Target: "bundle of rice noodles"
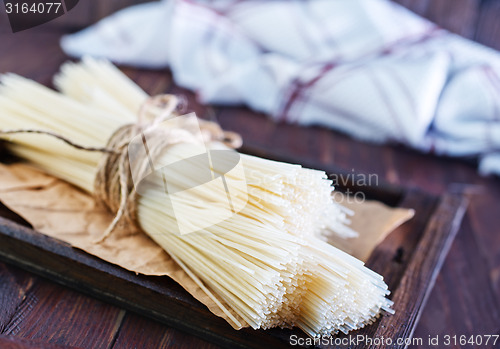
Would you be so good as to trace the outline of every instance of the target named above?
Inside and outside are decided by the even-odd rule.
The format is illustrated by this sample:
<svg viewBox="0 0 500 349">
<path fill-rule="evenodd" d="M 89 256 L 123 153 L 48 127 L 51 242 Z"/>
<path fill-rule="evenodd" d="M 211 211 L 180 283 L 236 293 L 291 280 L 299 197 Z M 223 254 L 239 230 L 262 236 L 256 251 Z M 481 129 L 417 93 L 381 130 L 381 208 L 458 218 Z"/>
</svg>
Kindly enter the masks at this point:
<svg viewBox="0 0 500 349">
<path fill-rule="evenodd" d="M 382 312 L 391 312 L 391 301 L 386 298 L 389 293 L 382 277 L 365 267 L 362 262 L 326 243 L 321 237 L 324 233 L 348 236 L 355 234 L 347 227 L 349 211 L 333 202 L 331 195 L 333 188 L 325 173 L 296 165 L 268 160 L 239 153 L 234 169 L 222 158 L 209 165 L 214 180 L 221 177 L 230 186 L 231 216 L 213 220 L 217 209 L 227 206 L 228 192 L 219 185 L 205 186 L 193 191 L 183 190 L 199 186 L 198 172 L 204 172 L 203 163 L 194 160 L 193 149 L 229 149 L 221 142 L 214 141 L 208 144 L 201 131 L 201 138 L 197 132 L 183 134 L 187 142 L 173 142 L 165 147 L 156 161 L 162 164 L 182 163 L 186 166 L 170 166 L 167 179 L 169 192 L 176 191 L 175 211 L 165 203 L 164 182 L 147 186 L 137 194 L 137 220 L 139 227 L 167 252 L 185 272 L 217 305 L 226 319 L 236 329 L 250 326 L 254 329 L 297 326 L 311 336 L 330 335 L 341 331 L 345 333 L 372 323 Z M 80 63 L 66 63 L 54 80 L 57 92 L 14 74 L 2 75 L 0 89 L 0 129 L 32 129 L 50 131 L 85 146 L 104 147 L 119 127 L 136 122 L 141 109 L 149 96 L 109 62 L 84 58 Z M 104 154 L 77 149 L 51 136 L 42 134 L 13 134 L 1 136 L 8 141 L 10 151 L 50 173 L 92 193 L 96 174 Z M 172 112 L 171 121 L 182 117 Z M 152 182 L 166 178 L 159 176 Z"/>
</svg>

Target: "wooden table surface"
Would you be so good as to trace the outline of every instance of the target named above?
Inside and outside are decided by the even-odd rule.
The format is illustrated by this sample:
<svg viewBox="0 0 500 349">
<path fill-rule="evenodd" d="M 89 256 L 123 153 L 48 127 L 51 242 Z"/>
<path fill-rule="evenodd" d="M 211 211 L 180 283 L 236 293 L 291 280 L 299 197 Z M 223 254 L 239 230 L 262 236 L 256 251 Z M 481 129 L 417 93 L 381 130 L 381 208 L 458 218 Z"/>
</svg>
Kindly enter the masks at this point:
<svg viewBox="0 0 500 349">
<path fill-rule="evenodd" d="M 451 190 L 466 190 L 470 198 L 470 205 L 457 237 L 442 268 L 414 336 L 426 339 L 430 336 L 500 334 L 500 179 L 491 177 L 483 178 L 478 175 L 474 166 L 463 161 L 420 154 L 402 147 L 389 145 L 384 146 L 362 143 L 335 132 L 319 128 L 305 128 L 275 124 L 265 117 L 241 108 L 213 108 L 196 105 L 192 94 L 175 86 L 168 71 L 140 71 L 133 69 L 124 69 L 128 74 L 150 93 L 170 92 L 186 94 L 192 104 L 192 109 L 202 116 L 215 115 L 224 128 L 239 132 L 247 139 L 278 154 L 293 154 L 325 165 L 334 164 L 348 171 L 378 175 L 380 181 L 411 187 L 418 187 L 435 194 Z M 217 347 L 203 340 L 99 301 L 7 264 L 0 263 L 0 348 L 27 348 L 72 346 L 83 348 L 158 348 L 162 347 L 211 348 Z M 60 35 L 92 21 L 117 8 L 101 5 L 101 15 L 91 15 L 90 6 L 98 2 L 81 0 L 81 4 L 63 18 L 28 31 L 12 34 L 7 25 L 5 14 L 0 7 L 0 73 L 11 71 L 50 85 L 51 77 L 66 58 L 58 46 Z M 493 47 L 500 48 L 500 0 L 398 0 L 403 4 L 449 29 Z M 133 1 L 124 1 L 122 6 Z"/>
</svg>

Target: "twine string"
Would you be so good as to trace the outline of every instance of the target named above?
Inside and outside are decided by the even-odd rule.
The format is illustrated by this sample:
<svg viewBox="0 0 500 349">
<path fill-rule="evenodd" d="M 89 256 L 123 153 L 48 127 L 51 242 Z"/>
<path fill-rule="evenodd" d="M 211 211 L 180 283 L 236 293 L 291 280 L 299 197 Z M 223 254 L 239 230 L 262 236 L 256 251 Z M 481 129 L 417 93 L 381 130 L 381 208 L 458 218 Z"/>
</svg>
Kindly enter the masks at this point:
<svg viewBox="0 0 500 349">
<path fill-rule="evenodd" d="M 117 227 L 122 222 L 133 226 L 139 230 L 142 230 L 137 218 L 137 194 L 133 181 L 128 150 L 129 145 L 136 136 L 148 134 L 149 157 L 142 159 L 136 164 L 139 177 L 147 172 L 150 167 L 151 160 L 160 156 L 167 147 L 177 141 L 169 140 L 164 131 L 159 125 L 163 122 L 177 115 L 176 110 L 180 104 L 177 96 L 164 94 L 150 97 L 143 104 L 139 110 L 137 123 L 124 125 L 114 132 L 108 141 L 106 147 L 95 147 L 81 145 L 64 136 L 48 130 L 30 129 L 0 130 L 0 135 L 19 134 L 44 134 L 60 140 L 72 147 L 79 150 L 104 153 L 98 166 L 94 184 L 94 197 L 97 202 L 104 206 L 114 214 L 114 218 L 101 237 L 95 243 L 102 243 Z M 199 119 L 198 123 L 203 134 L 208 137 L 209 142 L 218 141 L 233 149 L 239 148 L 242 142 L 241 136 L 236 133 L 222 130 L 218 123 Z"/>
</svg>

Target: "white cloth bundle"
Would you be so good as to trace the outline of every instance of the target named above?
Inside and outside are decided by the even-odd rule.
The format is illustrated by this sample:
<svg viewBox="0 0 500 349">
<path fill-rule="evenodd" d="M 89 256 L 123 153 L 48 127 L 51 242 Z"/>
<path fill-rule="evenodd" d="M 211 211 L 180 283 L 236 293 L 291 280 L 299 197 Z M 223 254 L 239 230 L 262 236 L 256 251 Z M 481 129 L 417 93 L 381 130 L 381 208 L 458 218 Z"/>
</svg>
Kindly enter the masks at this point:
<svg viewBox="0 0 500 349">
<path fill-rule="evenodd" d="M 65 52 L 73 56 L 88 55 L 107 58 L 118 63 L 154 68 L 168 66 L 172 69 L 176 83 L 196 91 L 201 102 L 231 105 L 243 104 L 281 120 L 307 125 L 318 124 L 342 131 L 360 139 L 376 142 L 399 142 L 423 151 L 453 156 L 478 157 L 480 173 L 500 173 L 500 56 L 497 52 L 450 33 L 387 0 L 218 0 L 212 1 L 167 0 L 134 6 L 121 11 L 78 33 L 63 37 L 61 44 Z"/>
</svg>

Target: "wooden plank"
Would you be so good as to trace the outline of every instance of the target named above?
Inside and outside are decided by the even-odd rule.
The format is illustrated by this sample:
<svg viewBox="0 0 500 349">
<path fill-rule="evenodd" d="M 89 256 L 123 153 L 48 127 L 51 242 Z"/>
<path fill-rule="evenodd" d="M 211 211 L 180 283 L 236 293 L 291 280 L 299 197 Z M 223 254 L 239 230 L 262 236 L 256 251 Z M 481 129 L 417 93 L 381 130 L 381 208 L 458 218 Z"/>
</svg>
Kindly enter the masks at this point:
<svg viewBox="0 0 500 349">
<path fill-rule="evenodd" d="M 445 195 L 440 201 L 435 214 L 430 220 L 412 256 L 407 269 L 394 293 L 393 297 L 395 314 L 390 317 L 383 317 L 372 338 L 411 338 L 436 278 L 457 232 L 466 209 L 466 204 L 461 196 Z M 374 344 L 368 348 L 377 348 Z M 406 348 L 404 344 L 399 348 Z"/>
<path fill-rule="evenodd" d="M 443 340 L 446 335 L 459 337 L 464 336 L 500 334 L 500 323 L 499 298 L 489 285 L 488 274 L 480 271 L 488 270 L 487 262 L 481 254 L 471 224 L 468 213 L 463 222 L 459 235 L 453 244 L 435 286 L 421 319 L 419 327 L 415 333 L 416 337 L 425 338 L 438 336 Z M 484 346 L 476 346 L 478 348 L 492 348 L 492 345 Z"/>
<path fill-rule="evenodd" d="M 5 333 L 11 325 L 23 303 L 27 298 L 28 293 L 34 286 L 38 279 L 36 276 L 14 266 L 2 263 L 0 263 L 0 334 Z M 28 225 L 21 217 L 9 210 L 0 202 L 0 216 L 4 217 L 10 220 L 18 223 Z"/>
<path fill-rule="evenodd" d="M 500 300 L 500 236 L 499 232 L 500 218 L 495 212 L 500 212 L 500 182 L 497 178 L 491 177 L 489 178 L 477 178 L 475 182 L 477 192 L 471 195 L 471 203 L 468 212 L 468 218 L 470 222 L 470 230 L 475 239 L 475 243 L 477 246 L 478 258 L 485 261 L 485 266 L 484 270 L 489 270 L 489 275 L 492 287 Z M 500 311 L 500 307 L 496 308 Z"/>
<path fill-rule="evenodd" d="M 77 292 L 68 290 L 45 280 L 39 279 L 35 286 L 27 294 L 21 305 L 4 333 L 10 335 L 64 345 L 80 347 L 109 347 L 113 342 L 115 335 L 118 331 L 125 312 L 113 306 L 85 296 Z M 45 321 L 40 321 L 41 317 Z"/>
<path fill-rule="evenodd" d="M 31 274 L 12 266 L 0 263 L 0 334 L 5 333 L 12 322 L 22 303 L 26 298 L 28 293 L 35 283 L 37 278 Z"/>
<path fill-rule="evenodd" d="M 119 334 L 113 346 L 113 349 L 146 348 L 170 348 L 174 347 L 180 349 L 184 348 L 213 349 L 219 348 L 217 345 L 206 342 L 201 339 L 185 333 L 177 331 L 171 328 L 167 328 L 159 323 L 144 317 L 132 313 L 128 313 L 125 318 Z"/>
<path fill-rule="evenodd" d="M 483 1 L 479 12 L 477 24 L 477 28 L 474 39 L 475 40 L 481 43 L 489 46 L 496 49 L 500 49 L 500 1 L 494 1 L 488 0 L 490 1 Z"/>
<path fill-rule="evenodd" d="M 45 342 L 29 340 L 17 337 L 0 335 L 0 348 L 5 349 L 41 349 L 39 348 L 48 349 L 70 349 L 74 347 L 51 344 Z"/>
</svg>

